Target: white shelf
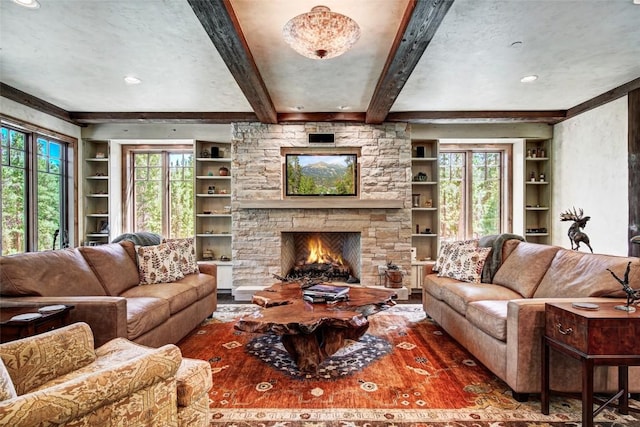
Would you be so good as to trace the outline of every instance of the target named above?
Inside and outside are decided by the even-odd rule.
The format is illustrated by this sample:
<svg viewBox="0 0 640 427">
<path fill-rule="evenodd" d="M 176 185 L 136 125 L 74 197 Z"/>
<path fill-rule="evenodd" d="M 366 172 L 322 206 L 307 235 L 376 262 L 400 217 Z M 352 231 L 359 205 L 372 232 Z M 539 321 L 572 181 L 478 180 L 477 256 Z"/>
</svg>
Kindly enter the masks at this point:
<svg viewBox="0 0 640 427">
<path fill-rule="evenodd" d="M 424 237 L 436 237 L 439 235 L 432 233 L 427 234 L 423 233 L 417 233 L 419 234 L 414 233 L 413 232 L 412 237 L 419 237 L 417 238 Z"/>
<path fill-rule="evenodd" d="M 85 161 L 92 162 L 107 162 L 110 160 L 107 158 L 86 158 Z"/>
<path fill-rule="evenodd" d="M 195 177 L 197 178 L 195 179 L 206 180 L 230 180 L 231 178 L 231 176 L 227 175 L 228 176 L 210 175 L 200 175 Z"/>
<path fill-rule="evenodd" d="M 195 197 L 208 198 L 230 198 L 231 196 L 230 194 L 226 194 L 216 193 L 212 194 L 204 193 L 200 193 L 195 195 L 197 196 Z"/>
<path fill-rule="evenodd" d="M 108 198 L 109 196 L 109 194 L 99 193 L 94 193 L 90 194 L 86 194 L 86 197 L 97 198 Z"/>
<path fill-rule="evenodd" d="M 228 238 L 232 237 L 230 233 L 199 233 L 195 235 L 197 236 L 195 237 L 204 238 L 209 238 L 218 237 L 216 238 L 223 237 Z"/>
<path fill-rule="evenodd" d="M 208 158 L 198 157 L 197 156 L 196 161 L 201 162 L 210 162 L 227 163 L 231 163 L 231 158 Z"/>
<path fill-rule="evenodd" d="M 92 180 L 109 180 L 109 176 L 86 176 L 85 179 Z"/>
<path fill-rule="evenodd" d="M 412 181 L 412 185 L 437 185 L 438 183 L 439 182 L 433 181 Z"/>
<path fill-rule="evenodd" d="M 200 213 L 196 214 L 197 217 L 204 218 L 210 217 L 211 218 L 217 217 L 224 218 L 231 218 L 232 215 L 230 214 L 213 214 L 215 213 L 209 214 Z"/>
<path fill-rule="evenodd" d="M 423 157 L 425 158 L 419 157 L 412 157 L 411 160 L 413 162 L 422 162 L 420 161 L 429 162 L 438 161 L 438 158 L 436 157 Z"/>
<path fill-rule="evenodd" d="M 412 211 L 436 211 L 439 209 L 436 207 L 414 207 L 413 206 Z"/>
</svg>

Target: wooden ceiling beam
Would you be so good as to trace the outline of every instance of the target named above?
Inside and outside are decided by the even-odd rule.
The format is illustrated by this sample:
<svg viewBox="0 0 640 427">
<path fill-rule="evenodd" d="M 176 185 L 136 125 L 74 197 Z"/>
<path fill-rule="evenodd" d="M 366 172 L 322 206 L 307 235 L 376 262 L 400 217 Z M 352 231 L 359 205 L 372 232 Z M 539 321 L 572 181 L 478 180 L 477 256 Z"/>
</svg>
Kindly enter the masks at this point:
<svg viewBox="0 0 640 427">
<path fill-rule="evenodd" d="M 567 114 L 566 119 L 574 117 L 580 114 L 608 103 L 626 95 L 635 90 L 640 89 L 640 77 L 622 85 L 584 102 L 573 107 L 567 110 Z"/>
<path fill-rule="evenodd" d="M 381 124 L 385 119 L 400 92 L 409 78 L 454 1 L 452 0 L 434 0 L 426 1 L 410 0 L 401 24 L 378 82 L 366 113 L 366 123 Z"/>
<path fill-rule="evenodd" d="M 70 116 L 76 123 L 83 124 L 124 123 L 163 123 L 186 124 L 228 124 L 234 122 L 255 122 L 260 121 L 254 112 L 70 112 Z"/>
<path fill-rule="evenodd" d="M 566 115 L 566 111 L 562 110 L 552 110 L 548 111 L 424 111 L 402 112 L 393 112 L 388 114 L 385 121 L 396 122 L 403 122 L 427 124 L 472 123 L 538 123 L 555 124 L 565 119 Z"/>
<path fill-rule="evenodd" d="M 20 104 L 65 121 L 74 124 L 78 124 L 72 119 L 67 111 L 55 105 L 27 93 L 23 92 L 4 83 L 0 82 L 0 95 L 5 98 L 9 99 Z"/>
<path fill-rule="evenodd" d="M 191 7 L 239 86 L 260 121 L 264 123 L 277 123 L 277 113 L 268 91 L 256 65 L 247 43 L 229 0 L 188 0 Z"/>
</svg>

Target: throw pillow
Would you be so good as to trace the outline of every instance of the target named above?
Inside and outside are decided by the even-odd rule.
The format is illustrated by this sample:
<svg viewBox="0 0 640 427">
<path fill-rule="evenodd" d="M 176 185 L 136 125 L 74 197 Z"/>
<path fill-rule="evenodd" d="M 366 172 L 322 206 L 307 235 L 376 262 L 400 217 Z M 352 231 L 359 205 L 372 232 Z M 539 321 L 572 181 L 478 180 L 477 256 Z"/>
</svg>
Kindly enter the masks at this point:
<svg viewBox="0 0 640 427">
<path fill-rule="evenodd" d="M 136 246 L 136 250 L 140 280 L 140 284 L 145 284 L 166 283 L 176 281 L 184 278 L 180 265 L 180 257 L 177 251 L 173 249 L 168 243 L 163 243 L 159 245 L 149 246 Z"/>
<path fill-rule="evenodd" d="M 484 264 L 487 257 L 491 250 L 491 248 L 457 246 L 450 254 L 449 258 L 444 261 L 438 274 L 441 277 L 447 277 L 466 282 L 470 282 L 479 283 L 481 278 Z"/>
<path fill-rule="evenodd" d="M 442 265 L 449 257 L 452 251 L 460 247 L 469 247 L 473 248 L 478 247 L 478 239 L 472 239 L 470 240 L 452 241 L 442 242 L 439 254 L 437 259 L 432 269 L 433 272 L 437 272 L 440 271 Z"/>
<path fill-rule="evenodd" d="M 196 273 L 199 273 L 196 254 L 195 246 L 193 237 L 189 238 L 177 239 L 166 239 L 162 242 L 169 245 L 173 249 L 178 252 L 181 271 L 185 275 Z"/>
</svg>

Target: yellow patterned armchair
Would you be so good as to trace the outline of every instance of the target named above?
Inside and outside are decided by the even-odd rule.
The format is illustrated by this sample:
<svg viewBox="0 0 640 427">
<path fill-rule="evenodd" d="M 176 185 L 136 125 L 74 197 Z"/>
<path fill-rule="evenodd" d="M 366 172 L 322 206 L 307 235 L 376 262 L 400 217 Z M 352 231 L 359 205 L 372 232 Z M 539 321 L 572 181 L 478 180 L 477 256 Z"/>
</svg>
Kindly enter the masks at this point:
<svg viewBox="0 0 640 427">
<path fill-rule="evenodd" d="M 122 338 L 115 339 L 94 350 L 93 334 L 86 323 L 77 323 L 64 328 L 16 341 L 0 344 L 0 425 L 17 427 L 50 426 L 177 426 L 209 426 L 209 408 L 208 391 L 212 385 L 210 365 L 204 361 L 182 358 L 179 348 L 170 344 L 156 349 L 139 345 Z"/>
</svg>

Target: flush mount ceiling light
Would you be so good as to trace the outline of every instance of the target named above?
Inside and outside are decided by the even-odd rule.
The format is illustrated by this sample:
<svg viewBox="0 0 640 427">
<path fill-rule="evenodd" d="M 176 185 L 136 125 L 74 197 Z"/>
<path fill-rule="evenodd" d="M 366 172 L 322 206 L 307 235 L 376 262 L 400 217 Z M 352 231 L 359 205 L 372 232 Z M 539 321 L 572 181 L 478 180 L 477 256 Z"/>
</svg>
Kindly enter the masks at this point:
<svg viewBox="0 0 640 427">
<path fill-rule="evenodd" d="M 40 5 L 37 0 L 13 0 L 14 2 L 15 3 L 21 6 L 32 9 L 36 9 L 40 7 Z"/>
<path fill-rule="evenodd" d="M 330 11 L 327 6 L 314 6 L 310 12 L 299 15 L 291 19 L 283 28 L 283 38 L 295 51 L 304 56 L 313 59 L 330 59 L 341 55 L 351 48 L 357 41 L 360 35 L 360 28 L 354 20 L 344 15 Z"/>
<path fill-rule="evenodd" d="M 125 76 L 124 79 L 125 83 L 129 85 L 136 85 L 141 83 L 141 80 L 138 78 L 134 76 Z"/>
<path fill-rule="evenodd" d="M 530 83 L 535 81 L 539 78 L 538 77 L 537 75 L 530 75 L 522 77 L 520 81 L 523 83 Z"/>
</svg>

